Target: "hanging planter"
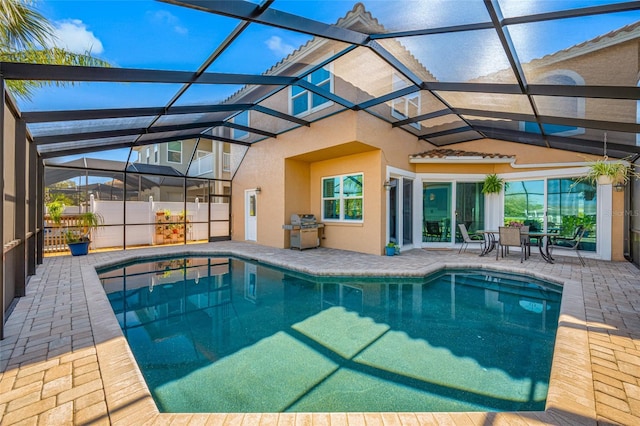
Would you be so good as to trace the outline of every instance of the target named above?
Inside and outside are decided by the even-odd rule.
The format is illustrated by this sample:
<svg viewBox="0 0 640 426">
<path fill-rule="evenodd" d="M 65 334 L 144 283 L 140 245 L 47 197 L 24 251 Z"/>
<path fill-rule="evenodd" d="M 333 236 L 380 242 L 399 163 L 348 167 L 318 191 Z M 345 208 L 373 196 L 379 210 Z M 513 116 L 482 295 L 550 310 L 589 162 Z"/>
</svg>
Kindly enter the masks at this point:
<svg viewBox="0 0 640 426">
<path fill-rule="evenodd" d="M 499 177 L 495 174 L 490 174 L 485 177 L 483 182 L 482 193 L 485 194 L 496 194 L 500 193 L 505 185 L 504 179 Z"/>
<path fill-rule="evenodd" d="M 597 183 L 603 185 L 617 183 L 626 183 L 629 178 L 629 168 L 626 164 L 619 162 L 609 162 L 605 160 L 599 160 L 592 163 L 589 167 L 589 171 L 586 177 L 586 179 L 592 183 Z"/>
<path fill-rule="evenodd" d="M 606 156 L 604 159 L 591 162 L 588 167 L 588 171 L 586 175 L 578 179 L 577 182 L 584 181 L 594 185 L 598 184 L 601 185 L 620 184 L 624 185 L 629 181 L 630 177 L 640 177 L 640 175 L 631 169 L 631 168 L 626 162 L 618 161 L 608 161 Z"/>
</svg>

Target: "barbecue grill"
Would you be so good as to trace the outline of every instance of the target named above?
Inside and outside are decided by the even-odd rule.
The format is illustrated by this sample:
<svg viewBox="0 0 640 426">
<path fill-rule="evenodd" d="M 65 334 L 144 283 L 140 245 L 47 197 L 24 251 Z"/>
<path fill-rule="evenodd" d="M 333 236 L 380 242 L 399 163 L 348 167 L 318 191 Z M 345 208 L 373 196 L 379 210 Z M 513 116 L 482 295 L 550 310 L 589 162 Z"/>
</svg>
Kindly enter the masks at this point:
<svg viewBox="0 0 640 426">
<path fill-rule="evenodd" d="M 283 225 L 283 229 L 290 230 L 290 248 L 297 248 L 301 250 L 309 248 L 316 248 L 320 245 L 319 230 L 323 228 L 325 225 L 316 221 L 315 215 L 311 214 L 291 214 L 291 225 Z"/>
</svg>

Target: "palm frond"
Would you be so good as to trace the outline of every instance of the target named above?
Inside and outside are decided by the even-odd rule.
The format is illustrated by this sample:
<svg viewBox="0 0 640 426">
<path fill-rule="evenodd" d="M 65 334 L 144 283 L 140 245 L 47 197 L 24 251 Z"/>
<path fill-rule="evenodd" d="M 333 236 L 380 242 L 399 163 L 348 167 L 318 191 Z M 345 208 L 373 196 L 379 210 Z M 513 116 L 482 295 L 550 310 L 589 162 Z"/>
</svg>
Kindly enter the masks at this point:
<svg viewBox="0 0 640 426">
<path fill-rule="evenodd" d="M 33 2 L 26 0 L 0 0 L 0 48 L 5 51 L 25 49 L 34 44 L 45 46 L 53 39 L 53 29 L 47 19 L 32 7 Z"/>
</svg>

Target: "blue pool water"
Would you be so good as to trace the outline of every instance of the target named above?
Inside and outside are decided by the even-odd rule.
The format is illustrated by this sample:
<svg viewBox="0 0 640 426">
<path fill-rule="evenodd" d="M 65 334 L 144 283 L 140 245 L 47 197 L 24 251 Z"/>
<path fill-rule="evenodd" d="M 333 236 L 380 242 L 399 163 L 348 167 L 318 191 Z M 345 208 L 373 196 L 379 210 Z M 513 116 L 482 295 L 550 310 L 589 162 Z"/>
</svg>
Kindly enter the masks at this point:
<svg viewBox="0 0 640 426">
<path fill-rule="evenodd" d="M 422 278 L 313 277 L 232 258 L 194 258 L 160 259 L 101 271 L 100 276 L 115 313 L 154 398 L 161 412 L 219 412 L 482 411 L 544 411 L 562 289 L 554 284 L 510 274 L 472 270 L 448 270 Z"/>
</svg>

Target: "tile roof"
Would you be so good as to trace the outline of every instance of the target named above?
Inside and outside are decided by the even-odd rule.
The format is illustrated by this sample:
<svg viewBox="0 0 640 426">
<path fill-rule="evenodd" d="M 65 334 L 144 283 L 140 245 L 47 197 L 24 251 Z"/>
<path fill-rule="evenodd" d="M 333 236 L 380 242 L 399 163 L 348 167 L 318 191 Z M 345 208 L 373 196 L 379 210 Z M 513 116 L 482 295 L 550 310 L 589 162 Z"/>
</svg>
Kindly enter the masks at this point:
<svg viewBox="0 0 640 426">
<path fill-rule="evenodd" d="M 410 159 L 443 159 L 468 158 L 473 157 L 479 160 L 495 159 L 502 160 L 515 160 L 515 156 L 495 153 L 486 153 L 469 151 L 450 149 L 432 149 L 434 150 L 425 151 L 421 153 L 410 155 Z"/>
</svg>

